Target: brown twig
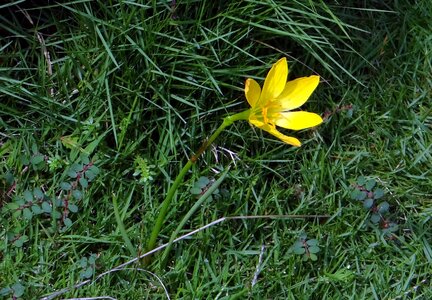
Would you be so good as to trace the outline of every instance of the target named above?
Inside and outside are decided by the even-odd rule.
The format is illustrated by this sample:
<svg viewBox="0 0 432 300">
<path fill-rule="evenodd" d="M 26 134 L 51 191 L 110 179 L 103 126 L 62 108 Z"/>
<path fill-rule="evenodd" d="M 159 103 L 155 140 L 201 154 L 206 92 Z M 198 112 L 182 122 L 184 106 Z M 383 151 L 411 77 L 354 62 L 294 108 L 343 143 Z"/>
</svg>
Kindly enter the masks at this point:
<svg viewBox="0 0 432 300">
<path fill-rule="evenodd" d="M 325 121 L 330 117 L 333 115 L 342 111 L 346 111 L 352 109 L 353 109 L 353 104 L 347 104 L 349 105 L 338 106 L 332 111 L 326 111 L 323 116 L 323 120 Z"/>
</svg>

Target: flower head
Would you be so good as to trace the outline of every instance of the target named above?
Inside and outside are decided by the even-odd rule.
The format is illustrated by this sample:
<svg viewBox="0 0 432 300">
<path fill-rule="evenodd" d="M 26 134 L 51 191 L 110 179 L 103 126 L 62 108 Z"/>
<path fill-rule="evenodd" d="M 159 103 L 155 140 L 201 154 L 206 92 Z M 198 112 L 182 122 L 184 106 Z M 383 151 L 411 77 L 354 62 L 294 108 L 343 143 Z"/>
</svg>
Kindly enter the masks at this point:
<svg viewBox="0 0 432 300">
<path fill-rule="evenodd" d="M 284 142 L 297 147 L 301 146 L 301 142 L 296 138 L 284 135 L 276 129 L 276 126 L 293 130 L 299 130 L 316 126 L 322 123 L 322 119 L 318 114 L 302 111 L 290 111 L 303 105 L 308 99 L 319 83 L 319 76 L 314 75 L 300 78 L 287 82 L 288 68 L 286 58 L 282 58 L 273 65 L 266 78 L 262 90 L 260 86 L 255 80 L 250 78 L 246 80 L 245 87 L 245 95 L 248 102 L 251 106 L 249 117 L 249 122 L 254 125 L 266 131 L 280 139 Z"/>
</svg>

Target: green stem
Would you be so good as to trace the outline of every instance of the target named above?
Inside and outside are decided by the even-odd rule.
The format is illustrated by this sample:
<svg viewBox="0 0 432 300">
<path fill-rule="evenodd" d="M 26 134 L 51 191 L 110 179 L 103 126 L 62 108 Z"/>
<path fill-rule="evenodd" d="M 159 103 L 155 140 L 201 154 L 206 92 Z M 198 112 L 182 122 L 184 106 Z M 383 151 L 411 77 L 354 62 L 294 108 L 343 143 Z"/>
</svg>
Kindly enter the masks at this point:
<svg viewBox="0 0 432 300">
<path fill-rule="evenodd" d="M 171 249 L 172 243 L 175 239 L 180 231 L 187 222 L 192 216 L 198 208 L 200 208 L 203 202 L 212 195 L 214 191 L 218 188 L 225 178 L 227 174 L 231 167 L 228 167 L 221 175 L 217 181 L 213 183 L 209 189 L 198 199 L 192 207 L 183 218 L 179 224 L 176 229 L 172 234 L 168 244 L 162 256 L 162 269 L 165 267 L 168 255 Z"/>
<path fill-rule="evenodd" d="M 156 242 L 158 236 L 165 219 L 168 209 L 175 194 L 179 186 L 183 181 L 184 177 L 191 167 L 197 160 L 202 153 L 207 149 L 226 127 L 230 126 L 234 121 L 247 119 L 249 115 L 249 110 L 245 111 L 231 116 L 225 117 L 222 123 L 218 128 L 211 136 L 208 140 L 206 140 L 196 153 L 191 157 L 184 167 L 183 167 L 170 188 L 162 204 L 162 206 L 153 229 L 149 240 L 147 246 L 147 251 L 154 249 Z"/>
</svg>

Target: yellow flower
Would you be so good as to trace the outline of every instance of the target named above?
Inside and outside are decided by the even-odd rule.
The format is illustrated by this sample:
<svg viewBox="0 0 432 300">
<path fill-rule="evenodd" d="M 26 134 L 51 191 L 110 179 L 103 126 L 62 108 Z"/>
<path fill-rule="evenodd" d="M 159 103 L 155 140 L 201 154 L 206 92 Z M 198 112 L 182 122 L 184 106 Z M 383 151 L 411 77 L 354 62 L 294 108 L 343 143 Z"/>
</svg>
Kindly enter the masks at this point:
<svg viewBox="0 0 432 300">
<path fill-rule="evenodd" d="M 314 75 L 300 78 L 287 82 L 288 68 L 286 58 L 282 58 L 273 65 L 266 78 L 262 91 L 259 84 L 255 80 L 250 78 L 246 80 L 245 87 L 245 95 L 248 102 L 251 106 L 249 117 L 249 122 L 254 125 L 270 133 L 288 144 L 299 147 L 301 143 L 297 138 L 286 136 L 277 130 L 275 126 L 293 130 L 299 130 L 316 126 L 322 123 L 322 119 L 318 114 L 302 111 L 290 111 L 299 107 L 305 103 L 317 86 L 319 82 L 319 76 Z"/>
</svg>

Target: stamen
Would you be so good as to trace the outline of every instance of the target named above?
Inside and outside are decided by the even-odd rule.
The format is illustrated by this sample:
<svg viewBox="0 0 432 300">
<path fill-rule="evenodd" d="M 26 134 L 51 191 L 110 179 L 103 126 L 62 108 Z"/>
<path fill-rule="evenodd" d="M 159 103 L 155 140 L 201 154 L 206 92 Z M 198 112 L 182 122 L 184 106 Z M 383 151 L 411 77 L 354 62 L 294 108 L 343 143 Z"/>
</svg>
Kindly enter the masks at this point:
<svg viewBox="0 0 432 300">
<path fill-rule="evenodd" d="M 269 122 L 268 117 L 267 119 L 267 115 L 268 107 L 266 106 L 262 108 L 262 113 L 264 121 L 264 123 L 268 124 Z"/>
</svg>

